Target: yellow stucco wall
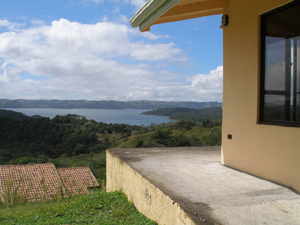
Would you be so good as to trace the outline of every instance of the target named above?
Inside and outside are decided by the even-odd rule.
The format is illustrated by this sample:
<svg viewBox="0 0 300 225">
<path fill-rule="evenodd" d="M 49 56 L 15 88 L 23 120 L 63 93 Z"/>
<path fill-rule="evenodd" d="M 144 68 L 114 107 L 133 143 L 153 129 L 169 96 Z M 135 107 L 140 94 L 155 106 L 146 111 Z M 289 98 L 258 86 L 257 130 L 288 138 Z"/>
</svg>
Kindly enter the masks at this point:
<svg viewBox="0 0 300 225">
<path fill-rule="evenodd" d="M 258 124 L 259 99 L 259 95 L 260 41 L 260 15 L 273 9 L 292 1 L 282 0 L 263 0 L 259 1 L 239 0 L 229 0 L 228 7 L 225 8 L 225 14 L 229 14 L 229 25 L 223 29 L 224 35 L 224 80 L 223 113 L 222 162 L 227 165 L 258 176 L 267 179 L 284 184 L 300 191 L 300 128 L 268 125 L 262 125 Z M 227 134 L 232 134 L 232 141 L 227 138 Z"/>
</svg>

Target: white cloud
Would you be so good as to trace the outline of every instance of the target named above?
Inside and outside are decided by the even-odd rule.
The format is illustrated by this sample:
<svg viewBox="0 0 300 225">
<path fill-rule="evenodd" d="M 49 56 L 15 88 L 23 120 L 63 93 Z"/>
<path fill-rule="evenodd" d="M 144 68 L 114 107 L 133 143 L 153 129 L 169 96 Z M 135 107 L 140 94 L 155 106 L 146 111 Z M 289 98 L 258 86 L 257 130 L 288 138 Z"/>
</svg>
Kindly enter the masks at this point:
<svg viewBox="0 0 300 225">
<path fill-rule="evenodd" d="M 174 58 L 173 56 L 175 56 L 181 52 L 181 50 L 177 48 L 174 48 L 174 44 L 173 43 L 167 44 L 145 45 L 141 43 L 136 43 L 138 44 L 134 44 L 134 51 L 130 52 L 130 55 L 135 59 L 143 60 L 156 61 L 161 61 L 167 59 L 174 61 L 183 61 L 187 60 L 183 57 L 184 58 L 177 58 L 179 57 Z"/>
<path fill-rule="evenodd" d="M 160 85 L 156 78 L 167 74 L 163 71 L 154 71 L 149 67 L 142 64 L 126 64 L 121 61 L 135 60 L 143 62 L 152 61 L 162 61 L 167 62 L 185 60 L 180 51 L 173 43 L 161 44 L 154 44 L 150 41 L 166 37 L 152 34 L 146 36 L 138 31 L 121 24 L 110 22 L 100 22 L 96 24 L 83 24 L 62 19 L 52 22 L 50 26 L 36 26 L 26 29 L 20 29 L 14 32 L 0 33 L 0 57 L 1 61 L 0 74 L 1 85 L 5 87 L 0 90 L 1 97 L 12 98 L 31 98 L 35 97 L 44 98 L 77 98 L 98 99 L 102 97 L 106 99 L 139 98 L 152 98 L 148 91 Z M 30 79 L 22 73 L 30 74 Z M 41 77 L 35 79 L 35 75 Z M 7 27 L 10 22 L 6 22 Z"/>
<path fill-rule="evenodd" d="M 168 38 L 168 36 L 158 36 L 151 33 L 147 35 L 125 25 L 114 22 L 101 22 L 94 24 L 83 24 L 62 19 L 52 22 L 50 26 L 39 25 L 26 29 L 21 29 L 0 34 L 0 98 L 57 99 L 121 100 L 136 100 L 140 99 L 151 100 L 176 100 L 205 101 L 222 100 L 222 66 L 206 75 L 196 75 L 188 79 L 183 75 L 152 67 L 146 64 L 153 61 L 166 66 L 186 61 L 183 52 L 171 42 L 164 44 L 159 43 L 159 39 Z"/>
<path fill-rule="evenodd" d="M 13 23 L 11 23 L 7 20 L 0 20 L 0 26 L 3 26 L 7 27 L 11 24 Z"/>
<path fill-rule="evenodd" d="M 138 10 L 140 8 L 148 1 L 144 0 L 132 0 L 130 1 L 131 5 L 135 6 Z"/>
<path fill-rule="evenodd" d="M 31 22 L 30 20 L 31 24 L 36 25 L 43 25 L 46 23 L 42 20 L 31 20 Z"/>
<path fill-rule="evenodd" d="M 170 38 L 170 36 L 168 35 L 154 35 L 153 33 L 149 32 L 145 32 L 138 34 L 143 36 L 141 37 L 144 37 L 150 40 L 157 40 L 161 38 Z"/>
<path fill-rule="evenodd" d="M 1 20 L 0 18 L 0 27 L 2 26 L 8 28 L 8 30 L 13 31 L 19 28 L 17 27 L 20 27 L 20 24 L 18 23 L 10 22 L 7 20 Z"/>
<path fill-rule="evenodd" d="M 174 80 L 179 75 L 164 71 L 153 71 L 148 67 L 144 65 L 129 65 L 119 64 L 114 61 L 108 61 L 96 59 L 92 61 L 88 60 L 83 62 L 77 61 L 78 65 L 77 68 L 65 67 L 68 63 L 62 65 L 61 70 L 64 70 L 65 76 L 54 76 L 44 81 L 36 81 L 27 79 L 16 82 L 0 81 L 0 86 L 5 87 L 0 89 L 0 95 L 4 98 L 54 99 L 78 99 L 101 100 L 139 100 L 143 99 L 147 100 L 184 101 L 222 101 L 222 74 L 219 66 L 217 70 L 210 71 L 212 73 L 203 76 L 208 76 L 203 79 L 198 77 L 202 75 L 196 75 L 183 84 Z M 85 70 L 88 65 L 89 71 Z M 49 71 L 52 67 L 49 65 Z M 208 81 L 207 85 L 204 80 Z"/>
<path fill-rule="evenodd" d="M 29 59 L 34 60 L 41 60 L 51 58 L 71 58 L 102 57 L 109 58 L 125 56 L 130 56 L 136 60 L 165 60 L 170 61 L 179 59 L 181 51 L 171 43 L 165 44 L 145 44 L 147 36 L 149 40 L 163 38 L 155 35 L 144 36 L 143 34 L 139 34 L 137 30 L 131 29 L 124 25 L 111 22 L 100 22 L 96 24 L 87 25 L 69 21 L 64 19 L 52 22 L 51 26 L 39 26 L 14 32 L 8 32 L 0 34 L 0 57 L 13 60 L 17 58 L 24 61 Z M 143 38 L 144 41 L 134 42 L 132 38 Z M 154 54 L 161 55 L 156 58 Z"/>
<path fill-rule="evenodd" d="M 145 65 L 129 65 L 119 64 L 114 61 L 108 61 L 96 59 L 95 60 L 77 61 L 78 65 L 76 68 L 66 67 L 68 63 L 64 64 L 55 72 L 58 73 L 64 71 L 64 76 L 54 76 L 44 81 L 36 81 L 27 79 L 16 82 L 6 82 L 6 87 L 0 90 L 0 96 L 16 98 L 46 98 L 69 99 L 95 99 L 100 100 L 105 99 L 122 100 L 145 99 L 168 99 L 173 97 L 172 93 L 178 95 L 178 84 L 166 81 L 162 82 L 157 77 L 162 77 L 166 75 L 162 70 L 155 73 Z M 51 69 L 50 65 L 47 69 Z"/>
<path fill-rule="evenodd" d="M 127 24 L 129 20 L 127 17 L 128 16 L 123 15 L 119 15 L 119 17 L 117 19 L 118 22 L 125 24 Z"/>
<path fill-rule="evenodd" d="M 214 70 L 213 70 L 208 74 L 202 74 L 196 75 L 189 79 L 187 80 L 191 82 L 191 86 L 189 91 L 193 97 L 198 95 L 198 96 L 205 99 L 209 99 L 211 101 L 222 101 L 223 85 L 223 66 L 216 67 L 218 68 Z"/>
</svg>

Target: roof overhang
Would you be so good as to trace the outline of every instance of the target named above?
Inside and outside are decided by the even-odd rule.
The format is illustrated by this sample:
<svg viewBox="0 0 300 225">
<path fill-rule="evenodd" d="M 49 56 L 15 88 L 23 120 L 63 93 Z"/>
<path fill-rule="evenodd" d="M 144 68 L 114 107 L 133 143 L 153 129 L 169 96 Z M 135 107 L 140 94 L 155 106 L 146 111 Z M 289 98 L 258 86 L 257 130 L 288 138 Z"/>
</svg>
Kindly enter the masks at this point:
<svg viewBox="0 0 300 225">
<path fill-rule="evenodd" d="M 163 23 L 179 21 L 189 19 L 206 16 L 212 15 L 223 14 L 224 7 L 226 7 L 228 3 L 228 0 L 148 0 L 145 4 L 130 20 L 131 26 L 135 27 L 139 26 L 140 31 L 149 31 L 151 26 L 155 24 L 159 24 Z"/>
</svg>

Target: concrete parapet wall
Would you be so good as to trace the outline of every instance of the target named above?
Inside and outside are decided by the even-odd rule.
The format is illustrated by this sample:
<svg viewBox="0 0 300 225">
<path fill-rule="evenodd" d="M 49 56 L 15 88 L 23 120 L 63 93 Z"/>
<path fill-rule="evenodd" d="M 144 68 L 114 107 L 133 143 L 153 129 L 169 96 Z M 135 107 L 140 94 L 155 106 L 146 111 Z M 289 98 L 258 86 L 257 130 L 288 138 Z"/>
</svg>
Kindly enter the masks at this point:
<svg viewBox="0 0 300 225">
<path fill-rule="evenodd" d="M 152 184 L 140 174 L 134 170 L 127 164 L 119 158 L 113 155 L 111 151 L 107 149 L 106 154 L 106 169 L 107 191 L 110 192 L 117 191 L 121 191 L 127 195 L 129 201 L 133 202 L 137 209 L 143 214 L 150 219 L 155 221 L 159 224 L 164 225 L 196 225 L 193 221 L 181 208 L 179 204 L 173 201 L 170 197 L 166 195 L 160 190 Z"/>
</svg>

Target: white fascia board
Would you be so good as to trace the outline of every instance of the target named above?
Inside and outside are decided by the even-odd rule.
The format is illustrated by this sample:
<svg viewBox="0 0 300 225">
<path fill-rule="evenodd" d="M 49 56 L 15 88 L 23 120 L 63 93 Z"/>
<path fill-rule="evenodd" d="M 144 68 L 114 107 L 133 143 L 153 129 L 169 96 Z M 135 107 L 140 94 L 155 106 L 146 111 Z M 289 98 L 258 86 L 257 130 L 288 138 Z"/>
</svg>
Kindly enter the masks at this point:
<svg viewBox="0 0 300 225">
<path fill-rule="evenodd" d="M 132 27 L 135 27 L 139 26 L 140 31 L 142 31 L 148 27 L 149 25 L 166 12 L 181 0 L 148 0 L 144 6 L 131 18 L 129 22 L 131 23 Z"/>
<path fill-rule="evenodd" d="M 132 27 L 136 27 L 148 16 L 152 13 L 159 7 L 167 1 L 168 0 L 148 0 L 135 14 L 129 21 L 130 22 Z"/>
</svg>

